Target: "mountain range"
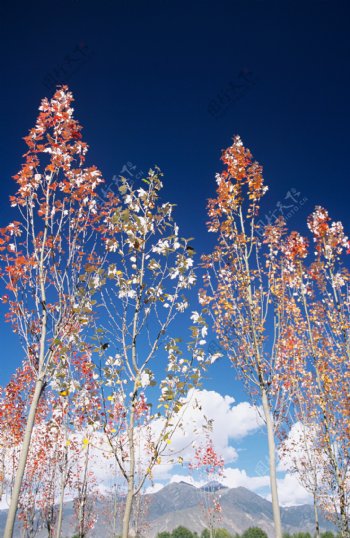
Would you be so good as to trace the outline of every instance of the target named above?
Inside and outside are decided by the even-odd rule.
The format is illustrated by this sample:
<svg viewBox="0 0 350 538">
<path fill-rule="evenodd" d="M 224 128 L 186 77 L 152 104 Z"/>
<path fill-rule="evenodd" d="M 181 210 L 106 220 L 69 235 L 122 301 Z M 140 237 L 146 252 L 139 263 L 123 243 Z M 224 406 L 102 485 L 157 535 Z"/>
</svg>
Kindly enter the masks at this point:
<svg viewBox="0 0 350 538">
<path fill-rule="evenodd" d="M 249 527 L 257 526 L 266 531 L 269 537 L 273 538 L 274 534 L 271 502 L 243 487 L 233 488 L 227 488 L 215 483 L 199 489 L 185 482 L 169 484 L 157 492 L 144 495 L 142 499 L 142 517 L 138 524 L 140 535 L 146 538 L 154 538 L 160 531 L 171 531 L 180 524 L 199 533 L 208 525 L 205 506 L 213 506 L 213 498 L 218 498 L 222 509 L 220 517 L 217 521 L 217 526 L 225 528 L 232 533 L 241 533 Z M 283 531 L 292 533 L 300 531 L 314 533 L 314 511 L 312 505 L 302 505 L 281 508 Z M 112 537 L 112 526 L 105 503 L 99 502 L 96 507 L 97 521 L 94 528 L 88 535 L 92 538 L 107 538 Z M 69 538 L 74 534 L 74 525 L 73 502 L 66 502 L 64 510 L 63 536 Z M 335 530 L 333 525 L 320 515 L 320 522 L 321 530 Z M 0 515 L 0 531 L 3 535 L 6 516 L 6 510 L 1 510 Z M 47 532 L 42 530 L 37 533 L 36 538 L 47 538 Z M 14 533 L 14 538 L 20 538 L 21 534 L 19 528 Z M 123 502 L 121 496 L 119 504 Z"/>
</svg>

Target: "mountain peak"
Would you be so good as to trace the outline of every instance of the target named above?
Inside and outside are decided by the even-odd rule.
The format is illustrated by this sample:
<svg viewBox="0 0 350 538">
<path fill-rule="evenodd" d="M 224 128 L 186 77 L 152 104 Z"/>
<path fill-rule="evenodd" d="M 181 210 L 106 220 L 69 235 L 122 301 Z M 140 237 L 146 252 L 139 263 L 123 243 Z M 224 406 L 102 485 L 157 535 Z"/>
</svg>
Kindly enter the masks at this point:
<svg viewBox="0 0 350 538">
<path fill-rule="evenodd" d="M 228 488 L 219 482 L 215 480 L 212 480 L 203 486 L 199 488 L 201 491 L 214 492 L 224 489 L 228 489 Z"/>
</svg>

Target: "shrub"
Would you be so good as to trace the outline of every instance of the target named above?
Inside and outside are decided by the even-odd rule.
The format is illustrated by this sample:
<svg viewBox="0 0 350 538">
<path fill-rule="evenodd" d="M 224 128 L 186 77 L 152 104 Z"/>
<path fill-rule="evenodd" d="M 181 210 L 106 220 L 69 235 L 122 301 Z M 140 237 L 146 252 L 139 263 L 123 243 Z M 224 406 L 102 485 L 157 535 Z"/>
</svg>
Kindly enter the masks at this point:
<svg viewBox="0 0 350 538">
<path fill-rule="evenodd" d="M 185 527 L 181 526 L 179 526 L 173 530 L 171 536 L 173 538 L 193 538 L 193 534 L 190 530 Z"/>
<path fill-rule="evenodd" d="M 268 538 L 268 537 L 267 533 L 258 527 L 250 527 L 242 534 L 242 538 Z"/>
</svg>

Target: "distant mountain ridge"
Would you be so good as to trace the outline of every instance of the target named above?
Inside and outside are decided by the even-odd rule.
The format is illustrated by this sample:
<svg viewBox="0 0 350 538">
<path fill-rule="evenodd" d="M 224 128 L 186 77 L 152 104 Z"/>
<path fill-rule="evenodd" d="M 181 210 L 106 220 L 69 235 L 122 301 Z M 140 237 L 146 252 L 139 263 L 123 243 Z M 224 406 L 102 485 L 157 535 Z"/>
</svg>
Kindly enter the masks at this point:
<svg viewBox="0 0 350 538">
<path fill-rule="evenodd" d="M 252 526 L 258 526 L 265 530 L 270 537 L 274 537 L 272 506 L 271 502 L 243 487 L 233 488 L 217 488 L 214 494 L 210 494 L 208 486 L 198 489 L 191 485 L 182 482 L 170 484 L 151 496 L 148 515 L 149 527 L 148 538 L 153 538 L 159 532 L 165 530 L 170 531 L 178 525 L 183 525 L 194 531 L 200 532 L 207 526 L 203 509 L 203 504 L 209 504 L 211 495 L 220 496 L 220 504 L 222 508 L 222 517 L 218 525 L 233 533 L 240 533 Z M 312 505 L 301 505 L 281 509 L 282 521 L 284 531 L 289 532 L 307 531 L 314 532 L 314 511 Z M 335 530 L 331 523 L 321 516 L 320 523 L 322 530 Z"/>
<path fill-rule="evenodd" d="M 220 495 L 220 504 L 222 508 L 221 519 L 217 525 L 223 527 L 232 533 L 241 533 L 249 527 L 254 526 L 260 526 L 272 538 L 274 534 L 271 502 L 243 487 L 229 489 L 217 483 L 210 483 L 199 489 L 185 482 L 169 484 L 155 493 L 143 495 L 143 500 L 145 511 L 142 536 L 146 538 L 154 538 L 160 531 L 171 531 L 179 525 L 184 525 L 192 531 L 201 532 L 207 525 L 203 506 L 212 503 L 212 497 Z M 310 531 L 311 535 L 314 531 L 314 513 L 312 505 L 302 505 L 282 508 L 282 523 L 284 532 Z M 109 538 L 108 520 L 103 504 L 99 502 L 95 510 L 98 517 L 95 527 L 88 536 L 92 538 Z M 71 502 L 65 504 L 64 515 L 63 536 L 69 538 L 73 535 L 74 529 L 73 507 Z M 321 516 L 320 521 L 321 530 L 335 530 L 333 525 Z M 6 511 L 2 510 L 0 514 L 0 531 L 2 536 L 6 517 Z M 36 538 L 47 538 L 47 532 L 39 531 Z M 14 538 L 20 538 L 20 533 L 18 529 L 14 534 Z"/>
</svg>

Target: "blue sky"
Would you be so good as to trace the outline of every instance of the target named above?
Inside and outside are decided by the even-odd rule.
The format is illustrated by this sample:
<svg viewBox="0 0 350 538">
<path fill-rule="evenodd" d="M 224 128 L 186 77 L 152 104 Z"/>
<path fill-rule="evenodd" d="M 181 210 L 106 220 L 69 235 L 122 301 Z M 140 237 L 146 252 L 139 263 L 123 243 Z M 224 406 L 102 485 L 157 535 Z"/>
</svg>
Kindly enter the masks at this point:
<svg viewBox="0 0 350 538">
<path fill-rule="evenodd" d="M 348 30 L 349 5 L 346 1 L 310 0 L 256 0 L 171 2 L 161 1 L 64 0 L 52 6 L 43 1 L 4 3 L 1 8 L 2 82 L 0 89 L 1 105 L 0 143 L 2 192 L 1 227 L 14 217 L 7 201 L 15 186 L 10 177 L 20 168 L 25 147 L 22 138 L 34 124 L 40 99 L 53 93 L 55 82 L 66 82 L 74 93 L 76 116 L 84 127 L 84 138 L 90 145 L 89 162 L 101 168 L 107 187 L 127 167 L 135 176 L 157 163 L 164 172 L 164 199 L 177 204 L 175 216 L 183 235 L 194 237 L 198 254 L 208 251 L 214 239 L 206 233 L 206 201 L 215 191 L 214 173 L 220 170 L 220 151 L 230 145 L 233 135 L 239 134 L 264 168 L 265 180 L 270 189 L 262 208 L 262 218 L 266 220 L 281 207 L 287 213 L 290 227 L 305 231 L 305 219 L 316 204 L 325 205 L 334 219 L 343 221 L 349 227 L 348 196 L 349 172 L 349 124 L 350 38 Z M 1 322 L 0 382 L 5 383 L 21 358 L 20 348 L 8 325 Z M 222 394 L 231 394 L 240 402 L 247 398 L 222 360 L 210 374 L 206 387 Z M 265 441 L 262 433 L 236 441 L 241 451 L 237 463 L 253 474 L 257 459 L 264 457 Z"/>
</svg>

